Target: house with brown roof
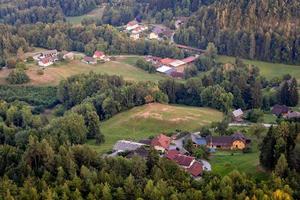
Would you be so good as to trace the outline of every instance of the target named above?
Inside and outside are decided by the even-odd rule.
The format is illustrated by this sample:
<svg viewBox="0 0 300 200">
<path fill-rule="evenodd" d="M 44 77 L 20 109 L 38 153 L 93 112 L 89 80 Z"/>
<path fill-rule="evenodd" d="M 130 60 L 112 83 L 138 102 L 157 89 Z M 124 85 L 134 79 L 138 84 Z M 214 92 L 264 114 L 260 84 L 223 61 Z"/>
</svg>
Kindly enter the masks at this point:
<svg viewBox="0 0 300 200">
<path fill-rule="evenodd" d="M 232 120 L 235 122 L 242 122 L 243 121 L 244 113 L 242 110 L 243 109 L 236 109 L 238 110 L 234 110 L 232 113 Z"/>
<path fill-rule="evenodd" d="M 164 152 L 169 148 L 171 142 L 171 138 L 165 135 L 161 134 L 157 136 L 151 141 L 151 146 L 155 149 L 159 151 Z"/>
<path fill-rule="evenodd" d="M 194 177 L 197 177 L 202 174 L 203 170 L 203 164 L 195 159 L 195 157 L 184 155 L 179 152 L 180 151 L 174 150 L 170 150 L 166 153 L 165 157 L 173 161 L 179 165 Z"/>
<path fill-rule="evenodd" d="M 82 61 L 83 62 L 87 64 L 92 64 L 93 65 L 97 64 L 96 58 L 95 60 L 93 57 L 85 56 Z"/>
<path fill-rule="evenodd" d="M 275 104 L 277 105 L 273 106 L 272 111 L 273 114 L 277 116 L 277 117 L 282 116 L 288 113 L 289 111 L 289 107 L 288 107 L 285 105 L 281 105 Z"/>
<path fill-rule="evenodd" d="M 160 62 L 162 65 L 170 66 L 171 63 L 175 61 L 175 59 L 167 58 L 163 58 L 165 59 L 161 59 Z"/>
<path fill-rule="evenodd" d="M 238 132 L 230 136 L 207 136 L 206 139 L 207 146 L 210 148 L 230 149 L 233 150 L 233 149 L 237 149 L 241 150 L 246 148 L 249 143 L 250 145 L 251 141 L 251 140 L 247 138 L 241 133 Z"/>
</svg>

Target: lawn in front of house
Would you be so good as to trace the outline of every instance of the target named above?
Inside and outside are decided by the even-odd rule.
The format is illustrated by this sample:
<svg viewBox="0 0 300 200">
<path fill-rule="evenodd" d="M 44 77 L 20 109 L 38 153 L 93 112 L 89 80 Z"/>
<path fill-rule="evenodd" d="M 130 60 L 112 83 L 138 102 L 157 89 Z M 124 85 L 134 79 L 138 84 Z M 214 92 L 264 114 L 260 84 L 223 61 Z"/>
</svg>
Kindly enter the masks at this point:
<svg viewBox="0 0 300 200">
<path fill-rule="evenodd" d="M 123 112 L 102 123 L 101 130 L 105 136 L 105 143 L 100 145 L 96 145 L 94 140 L 90 140 L 87 144 L 100 153 L 105 153 L 111 149 L 116 141 L 123 139 L 135 140 L 136 141 L 160 134 L 161 133 L 173 133 L 177 130 L 188 131 L 198 131 L 201 127 L 209 124 L 214 121 L 221 121 L 223 117 L 222 113 L 216 110 L 208 108 L 194 107 L 159 104 L 155 103 L 133 108 L 133 109 Z"/>
</svg>

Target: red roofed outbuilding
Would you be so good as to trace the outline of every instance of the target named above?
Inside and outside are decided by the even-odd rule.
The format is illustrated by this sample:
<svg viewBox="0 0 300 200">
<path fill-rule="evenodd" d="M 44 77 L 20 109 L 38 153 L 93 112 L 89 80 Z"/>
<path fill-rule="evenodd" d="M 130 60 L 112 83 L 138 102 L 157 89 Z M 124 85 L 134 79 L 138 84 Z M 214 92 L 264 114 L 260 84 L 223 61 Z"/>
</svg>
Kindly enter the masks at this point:
<svg viewBox="0 0 300 200">
<path fill-rule="evenodd" d="M 163 152 L 169 148 L 171 142 L 171 138 L 162 134 L 161 134 L 157 136 L 151 141 L 151 146 L 155 147 L 153 148 L 155 149 Z"/>
<path fill-rule="evenodd" d="M 176 60 L 169 58 L 163 58 L 165 59 L 161 59 L 160 61 L 162 65 L 171 65 L 169 64 L 173 62 Z"/>
<path fill-rule="evenodd" d="M 196 177 L 202 174 L 203 170 L 203 164 L 197 161 L 195 161 L 187 170 L 192 176 Z"/>
<path fill-rule="evenodd" d="M 180 154 L 180 152 L 179 151 L 174 149 L 175 150 L 169 150 L 166 155 L 166 159 L 167 158 L 171 160 L 174 160 L 176 156 Z"/>
</svg>

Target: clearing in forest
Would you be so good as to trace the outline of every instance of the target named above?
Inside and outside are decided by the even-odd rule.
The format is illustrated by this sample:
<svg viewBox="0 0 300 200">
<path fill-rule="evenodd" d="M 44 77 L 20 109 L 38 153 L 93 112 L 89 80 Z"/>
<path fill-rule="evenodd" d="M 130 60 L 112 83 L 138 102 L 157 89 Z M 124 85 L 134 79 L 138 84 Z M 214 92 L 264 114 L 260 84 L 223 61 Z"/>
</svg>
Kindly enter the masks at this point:
<svg viewBox="0 0 300 200">
<path fill-rule="evenodd" d="M 155 103 L 133 108 L 133 109 L 121 113 L 102 123 L 101 129 L 105 137 L 106 142 L 98 146 L 93 140 L 89 141 L 88 144 L 99 152 L 103 153 L 111 149 L 116 140 L 125 139 L 137 140 L 154 136 L 160 133 L 171 133 L 177 130 L 188 131 L 198 131 L 202 126 L 208 125 L 212 122 L 221 121 L 223 117 L 222 113 L 216 110 L 208 108 L 172 105 L 168 105 Z"/>
</svg>

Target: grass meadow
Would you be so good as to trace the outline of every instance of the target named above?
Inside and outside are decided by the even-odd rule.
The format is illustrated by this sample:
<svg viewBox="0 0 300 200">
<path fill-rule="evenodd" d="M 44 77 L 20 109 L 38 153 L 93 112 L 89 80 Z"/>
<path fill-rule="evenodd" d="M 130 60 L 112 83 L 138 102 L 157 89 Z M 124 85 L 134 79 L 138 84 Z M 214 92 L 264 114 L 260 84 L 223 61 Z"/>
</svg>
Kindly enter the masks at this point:
<svg viewBox="0 0 300 200">
<path fill-rule="evenodd" d="M 251 64 L 256 66 L 259 68 L 262 75 L 269 79 L 271 79 L 275 77 L 280 77 L 288 73 L 296 78 L 299 83 L 300 81 L 300 66 L 284 64 L 259 61 L 252 60 L 242 59 L 246 64 Z M 234 63 L 235 59 L 235 57 L 223 56 L 218 56 L 217 58 L 217 62 L 224 63 Z"/>
<path fill-rule="evenodd" d="M 87 143 L 98 152 L 104 153 L 110 150 L 115 142 L 121 139 L 137 140 L 157 135 L 161 133 L 171 133 L 177 130 L 188 131 L 198 131 L 202 126 L 207 125 L 214 121 L 221 121 L 224 115 L 219 111 L 208 108 L 169 105 L 159 104 L 155 103 L 133 108 L 133 109 L 121 113 L 102 123 L 101 130 L 105 136 L 106 142 L 100 145 L 95 145 L 95 141 L 91 140 Z"/>
</svg>

